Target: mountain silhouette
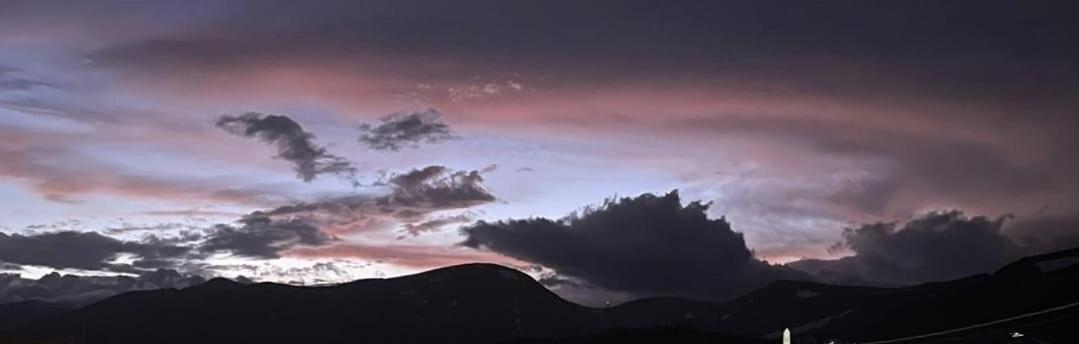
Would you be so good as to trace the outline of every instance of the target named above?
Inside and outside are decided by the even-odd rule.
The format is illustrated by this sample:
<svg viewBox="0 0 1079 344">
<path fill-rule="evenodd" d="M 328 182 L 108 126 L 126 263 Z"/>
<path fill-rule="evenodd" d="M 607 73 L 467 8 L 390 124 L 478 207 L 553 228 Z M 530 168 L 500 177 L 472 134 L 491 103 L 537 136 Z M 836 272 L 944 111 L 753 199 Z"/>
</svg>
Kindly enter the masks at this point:
<svg viewBox="0 0 1079 344">
<path fill-rule="evenodd" d="M 270 283 L 242 284 L 218 277 L 195 287 L 127 292 L 75 310 L 50 309 L 46 303 L 0 305 L 0 320 L 10 323 L 0 339 L 65 338 L 76 343 L 461 343 L 614 343 L 674 342 L 697 343 L 747 343 L 778 342 L 778 332 L 790 327 L 798 343 L 820 343 L 827 339 L 862 342 L 907 337 L 914 343 L 922 339 L 976 338 L 980 343 L 1009 342 L 1011 331 L 1025 331 L 1027 336 L 1052 342 L 1077 339 L 1067 332 L 1079 319 L 1079 248 L 1020 260 L 992 273 L 902 288 L 847 287 L 805 282 L 780 281 L 725 303 L 674 298 L 647 298 L 604 309 L 586 307 L 565 301 L 522 272 L 493 264 L 464 264 L 397 278 L 360 280 L 332 286 L 302 287 Z M 30 320 L 15 320 L 5 308 L 41 309 Z"/>
</svg>

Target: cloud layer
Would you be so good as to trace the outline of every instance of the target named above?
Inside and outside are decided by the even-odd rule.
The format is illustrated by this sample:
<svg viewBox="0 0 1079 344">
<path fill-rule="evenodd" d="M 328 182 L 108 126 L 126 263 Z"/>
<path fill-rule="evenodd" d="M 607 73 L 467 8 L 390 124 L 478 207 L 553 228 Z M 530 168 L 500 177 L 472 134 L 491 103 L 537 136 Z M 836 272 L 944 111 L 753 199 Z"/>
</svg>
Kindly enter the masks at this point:
<svg viewBox="0 0 1079 344">
<path fill-rule="evenodd" d="M 209 252 L 228 252 L 237 256 L 266 259 L 279 258 L 279 252 L 286 250 L 298 245 L 315 246 L 325 245 L 336 239 L 325 233 L 315 225 L 304 219 L 276 220 L 268 216 L 259 214 L 251 214 L 239 219 L 239 226 L 233 226 L 221 224 L 215 225 L 208 235 L 208 239 L 200 245 L 200 249 Z"/>
</svg>

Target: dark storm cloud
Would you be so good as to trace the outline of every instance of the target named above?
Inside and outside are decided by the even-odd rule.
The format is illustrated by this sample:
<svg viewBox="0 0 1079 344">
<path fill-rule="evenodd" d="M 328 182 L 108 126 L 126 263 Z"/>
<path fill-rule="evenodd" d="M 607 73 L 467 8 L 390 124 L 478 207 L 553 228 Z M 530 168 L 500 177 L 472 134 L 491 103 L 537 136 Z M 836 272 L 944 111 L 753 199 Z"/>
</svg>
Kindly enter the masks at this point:
<svg viewBox="0 0 1079 344">
<path fill-rule="evenodd" d="M 32 234 L 12 234 L 0 233 L 0 261 L 14 264 L 43 266 L 54 268 L 69 268 L 90 270 L 137 271 L 131 266 L 109 262 L 122 254 L 131 254 L 137 257 L 135 262 L 155 260 L 170 260 L 183 258 L 190 253 L 190 248 L 166 243 L 125 241 L 105 236 L 94 232 L 58 231 Z"/>
<path fill-rule="evenodd" d="M 199 284 L 205 281 L 203 277 L 192 275 L 186 275 L 170 269 L 143 272 L 136 277 L 122 276 L 88 276 L 64 275 L 54 272 L 35 280 L 23 278 L 16 274 L 0 274 L 0 304 L 20 301 L 35 300 L 69 303 L 77 305 L 84 304 L 127 291 L 138 290 L 148 290 L 166 288 L 182 288 Z"/>
<path fill-rule="evenodd" d="M 806 260 L 790 263 L 791 267 L 809 272 L 821 279 L 835 283 L 895 286 L 954 279 L 980 273 L 991 272 L 1016 259 L 1033 252 L 1031 247 L 1022 247 L 1000 230 L 1008 217 L 988 218 L 983 216 L 967 217 L 960 211 L 932 212 L 904 223 L 873 223 L 845 229 L 843 233 L 843 242 L 837 244 L 837 249 L 849 248 L 855 255 L 835 260 Z"/>
<path fill-rule="evenodd" d="M 559 220 L 540 218 L 479 223 L 462 229 L 467 238 L 462 244 L 474 248 L 484 248 L 555 270 L 558 274 L 607 289 L 644 295 L 657 294 L 720 298 L 730 297 L 779 279 L 807 277 L 798 273 L 757 260 L 746 246 L 742 234 L 733 231 L 726 219 L 710 219 L 705 215 L 709 205 L 694 201 L 683 207 L 677 191 L 661 196 L 646 194 L 633 198 L 609 199 L 602 205 Z"/>
<path fill-rule="evenodd" d="M 442 142 L 456 138 L 447 124 L 441 121 L 439 112 L 433 108 L 423 112 L 403 113 L 393 114 L 380 119 L 380 123 L 376 125 L 368 124 L 362 124 L 358 129 L 362 132 L 358 141 L 369 149 L 397 151 L 403 148 L 417 148 L 421 144 L 430 144 Z"/>
<path fill-rule="evenodd" d="M 228 252 L 238 256 L 267 259 L 278 258 L 280 252 L 298 245 L 315 246 L 325 245 L 337 239 L 323 232 L 310 221 L 302 219 L 277 220 L 265 215 L 253 214 L 241 218 L 238 222 L 239 226 L 233 226 L 221 224 L 215 226 L 199 248 L 206 252 Z"/>
<path fill-rule="evenodd" d="M 267 115 L 256 113 L 248 113 L 239 116 L 223 115 L 215 122 L 216 126 L 236 135 L 258 139 L 269 144 L 276 145 L 278 153 L 276 157 L 288 161 L 293 164 L 298 176 L 305 181 L 310 181 L 322 174 L 333 174 L 350 178 L 354 177 L 356 170 L 350 161 L 344 158 L 328 153 L 325 148 L 317 145 L 314 141 L 315 135 L 306 131 L 296 122 L 286 116 L 276 115 Z"/>
</svg>

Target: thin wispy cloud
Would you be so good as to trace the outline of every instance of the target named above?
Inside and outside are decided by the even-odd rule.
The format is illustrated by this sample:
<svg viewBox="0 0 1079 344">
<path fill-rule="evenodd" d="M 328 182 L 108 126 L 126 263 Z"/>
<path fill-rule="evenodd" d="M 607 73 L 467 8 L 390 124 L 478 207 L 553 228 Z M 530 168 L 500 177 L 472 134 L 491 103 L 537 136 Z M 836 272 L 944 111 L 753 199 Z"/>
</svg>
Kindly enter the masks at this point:
<svg viewBox="0 0 1079 344">
<path fill-rule="evenodd" d="M 56 87 L 54 84 L 26 76 L 24 71 L 18 68 L 5 66 L 0 65 L 0 92 L 9 91 L 26 91 L 38 88 L 52 88 Z"/>
</svg>

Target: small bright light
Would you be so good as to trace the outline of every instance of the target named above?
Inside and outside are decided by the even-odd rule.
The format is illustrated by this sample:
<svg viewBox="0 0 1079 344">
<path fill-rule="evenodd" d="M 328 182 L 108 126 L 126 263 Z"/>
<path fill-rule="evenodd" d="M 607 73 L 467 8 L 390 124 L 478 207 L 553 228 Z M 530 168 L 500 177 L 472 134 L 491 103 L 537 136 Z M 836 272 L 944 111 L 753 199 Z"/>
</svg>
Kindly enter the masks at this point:
<svg viewBox="0 0 1079 344">
<path fill-rule="evenodd" d="M 1019 332 L 1011 332 L 1010 335 L 1011 338 L 1017 338 L 1024 337 L 1024 334 L 1023 334 Z"/>
</svg>

